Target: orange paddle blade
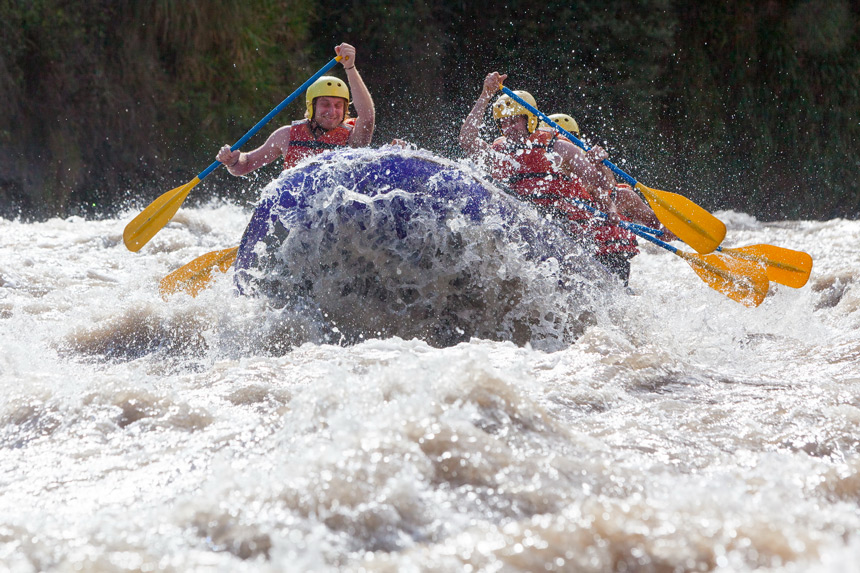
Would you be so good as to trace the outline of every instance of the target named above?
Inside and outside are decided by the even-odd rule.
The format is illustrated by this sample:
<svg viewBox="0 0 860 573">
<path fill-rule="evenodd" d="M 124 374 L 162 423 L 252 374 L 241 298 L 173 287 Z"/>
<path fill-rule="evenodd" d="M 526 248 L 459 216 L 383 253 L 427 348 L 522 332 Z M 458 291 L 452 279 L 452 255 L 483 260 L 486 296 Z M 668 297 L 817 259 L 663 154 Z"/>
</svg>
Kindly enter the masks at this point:
<svg viewBox="0 0 860 573">
<path fill-rule="evenodd" d="M 733 300 L 749 307 L 755 307 L 761 304 L 767 295 L 769 288 L 769 281 L 763 266 L 749 261 L 724 257 L 717 254 L 700 255 L 679 251 L 675 253 L 688 262 L 693 269 L 706 284 Z"/>
<path fill-rule="evenodd" d="M 813 263 L 812 257 L 804 252 L 771 245 L 753 245 L 739 248 L 722 248 L 721 252 L 734 257 L 765 265 L 768 280 L 794 288 L 802 288 L 809 279 Z"/>
<path fill-rule="evenodd" d="M 205 254 L 165 276 L 159 283 L 159 290 L 165 301 L 169 295 L 179 291 L 184 291 L 194 297 L 203 289 L 207 287 L 213 278 L 212 273 L 215 268 L 221 272 L 226 272 L 236 260 L 238 247 L 216 251 Z"/>
<path fill-rule="evenodd" d="M 715 250 L 725 237 L 726 231 L 725 224 L 709 212 L 684 196 L 674 193 L 649 188 L 637 182 L 636 187 L 645 197 L 660 222 L 680 239 L 701 254 L 706 254 Z"/>
<path fill-rule="evenodd" d="M 200 182 L 200 178 L 197 177 L 183 185 L 173 189 L 161 195 L 125 226 L 123 234 L 123 239 L 126 246 L 130 251 L 137 252 L 170 221 L 184 201 L 192 188 Z"/>
</svg>

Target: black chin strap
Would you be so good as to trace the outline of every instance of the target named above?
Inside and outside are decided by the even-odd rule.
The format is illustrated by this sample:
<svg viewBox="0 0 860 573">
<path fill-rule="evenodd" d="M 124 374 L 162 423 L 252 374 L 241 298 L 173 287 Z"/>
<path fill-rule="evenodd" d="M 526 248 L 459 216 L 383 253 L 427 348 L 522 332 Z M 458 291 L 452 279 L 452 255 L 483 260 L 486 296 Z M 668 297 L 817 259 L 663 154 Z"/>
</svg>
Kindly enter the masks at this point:
<svg viewBox="0 0 860 573">
<path fill-rule="evenodd" d="M 309 127 L 312 134 L 315 139 L 317 139 L 323 135 L 328 131 L 324 129 L 316 122 L 316 120 L 312 118 L 309 122 Z"/>
</svg>

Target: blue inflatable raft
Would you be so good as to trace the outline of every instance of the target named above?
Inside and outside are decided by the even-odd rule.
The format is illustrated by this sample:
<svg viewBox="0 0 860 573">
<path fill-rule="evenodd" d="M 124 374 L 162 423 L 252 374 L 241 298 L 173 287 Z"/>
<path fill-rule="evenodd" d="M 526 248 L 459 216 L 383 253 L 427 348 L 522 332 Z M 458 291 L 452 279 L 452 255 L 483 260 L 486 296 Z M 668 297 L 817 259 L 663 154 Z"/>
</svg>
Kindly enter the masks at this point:
<svg viewBox="0 0 860 573">
<path fill-rule="evenodd" d="M 456 163 L 425 152 L 388 148 L 380 150 L 348 150 L 326 153 L 285 172 L 266 189 L 242 238 L 236 262 L 236 285 L 243 294 L 269 297 L 275 307 L 303 312 L 317 321 L 332 342 L 351 343 L 374 337 L 420 338 L 439 347 L 478 337 L 553 348 L 576 337 L 614 283 L 580 243 L 559 225 L 483 180 L 481 174 L 467 164 Z"/>
</svg>

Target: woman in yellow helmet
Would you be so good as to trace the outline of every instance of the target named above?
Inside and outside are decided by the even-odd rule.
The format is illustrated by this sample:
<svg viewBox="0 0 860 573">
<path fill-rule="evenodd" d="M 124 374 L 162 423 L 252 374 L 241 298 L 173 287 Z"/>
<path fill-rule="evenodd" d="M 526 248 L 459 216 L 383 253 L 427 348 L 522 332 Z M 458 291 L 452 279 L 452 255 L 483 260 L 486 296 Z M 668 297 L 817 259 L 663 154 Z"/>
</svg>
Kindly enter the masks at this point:
<svg viewBox="0 0 860 573">
<path fill-rule="evenodd" d="M 548 116 L 551 120 L 570 133 L 579 137 L 580 133 L 578 125 L 574 118 L 566 114 L 553 114 Z M 555 132 L 555 129 L 544 122 L 540 122 L 540 129 L 543 129 Z"/>
<path fill-rule="evenodd" d="M 459 139 L 461 147 L 467 155 L 474 156 L 480 160 L 488 160 L 496 166 L 498 157 L 506 156 L 506 162 L 512 165 L 519 162 L 527 149 L 530 162 L 536 164 L 552 163 L 548 168 L 555 174 L 580 182 L 594 198 L 597 206 L 614 220 L 619 220 L 609 192 L 615 182 L 594 164 L 603 159 L 598 148 L 588 155 L 584 154 L 569 141 L 555 138 L 551 144 L 542 140 L 546 138 L 538 131 L 538 118 L 520 104 L 506 95 L 497 99 L 493 106 L 493 115 L 498 123 L 503 136 L 491 144 L 480 138 L 480 126 L 490 101 L 500 89 L 508 75 L 492 72 L 485 77 L 481 94 L 461 127 Z M 526 92 L 520 92 L 519 96 L 534 106 L 534 98 Z M 536 182 L 538 178 L 523 174 L 528 183 Z M 561 179 L 556 176 L 546 179 L 557 183 Z"/>
<path fill-rule="evenodd" d="M 306 92 L 306 118 L 280 128 L 271 134 L 263 145 L 249 152 L 231 151 L 229 145 L 223 146 L 215 158 L 225 165 L 230 173 L 237 176 L 244 175 L 281 157 L 285 159 L 285 168 L 292 167 L 305 157 L 342 146 L 361 147 L 370 145 L 375 124 L 375 110 L 371 96 L 356 67 L 356 51 L 353 46 L 344 43 L 334 48 L 346 73 L 349 88 L 341 79 L 331 76 L 323 76 L 311 85 Z M 353 104 L 357 113 L 356 119 L 348 119 L 349 94 L 352 87 Z"/>
<path fill-rule="evenodd" d="M 624 182 L 617 182 L 613 173 L 606 165 L 599 166 L 615 183 L 612 192 L 620 214 L 630 220 L 639 221 L 653 228 L 663 230 L 664 234 L 661 238 L 667 241 L 672 241 L 678 239 L 671 232 L 664 228 L 650 208 L 634 190 L 630 185 Z M 548 117 L 564 129 L 577 137 L 581 137 L 580 129 L 575 119 L 568 114 L 553 114 Z M 541 122 L 539 128 L 551 131 L 556 131 L 544 122 Z"/>
<path fill-rule="evenodd" d="M 599 218 L 590 218 L 589 223 L 589 229 L 597 246 L 595 258 L 622 280 L 625 286 L 629 283 L 630 261 L 639 251 L 636 237 L 633 233 L 617 225 L 611 224 Z M 578 137 L 580 136 L 580 129 L 575 119 L 568 114 L 552 114 L 547 117 L 569 133 Z M 561 134 L 557 134 L 556 129 L 542 121 L 538 129 L 568 141 L 568 138 Z M 617 186 L 611 192 L 620 214 L 625 219 L 629 217 L 618 197 Z M 614 180 L 614 175 L 608 170 L 606 175 Z M 597 166 L 605 170 L 605 166 Z"/>
<path fill-rule="evenodd" d="M 629 253 L 614 254 L 610 257 L 604 257 L 618 242 L 624 240 L 617 225 L 621 218 L 615 200 L 616 178 L 601 164 L 608 154 L 597 145 L 585 153 L 568 139 L 538 128 L 539 123 L 536 116 L 506 94 L 493 103 L 493 117 L 497 120 L 502 136 L 490 144 L 480 137 L 480 126 L 490 100 L 501 87 L 507 75 L 492 72 L 485 78 L 482 92 L 463 124 L 460 133 L 460 144 L 465 152 L 488 165 L 494 179 L 506 185 L 523 198 L 540 206 L 563 212 L 571 224 L 571 228 L 593 242 L 597 258 L 626 284 L 629 274 Z M 649 225 L 657 221 L 655 215 L 646 205 L 647 213 L 635 212 L 632 219 Z M 596 217 L 579 203 L 585 203 L 605 213 L 608 218 Z M 525 92 L 513 92 L 536 109 L 534 98 Z M 635 249 L 635 240 L 623 246 Z M 570 117 L 570 127 L 578 127 Z"/>
<path fill-rule="evenodd" d="M 596 219 L 594 227 L 595 239 L 599 247 L 596 258 L 623 280 L 626 285 L 629 278 L 630 260 L 639 252 L 637 240 L 634 234 L 616 225 L 608 224 Z M 672 233 L 664 228 L 653 212 L 629 184 L 617 180 L 611 194 L 622 218 L 642 223 L 650 227 L 663 230 L 662 240 L 671 241 L 677 239 Z M 581 137 L 580 129 L 575 119 L 568 114 L 552 114 L 547 117 L 574 136 Z M 598 165 L 607 175 L 615 181 L 615 176 L 609 168 L 604 165 Z M 556 129 L 541 121 L 539 128 L 555 133 Z"/>
</svg>

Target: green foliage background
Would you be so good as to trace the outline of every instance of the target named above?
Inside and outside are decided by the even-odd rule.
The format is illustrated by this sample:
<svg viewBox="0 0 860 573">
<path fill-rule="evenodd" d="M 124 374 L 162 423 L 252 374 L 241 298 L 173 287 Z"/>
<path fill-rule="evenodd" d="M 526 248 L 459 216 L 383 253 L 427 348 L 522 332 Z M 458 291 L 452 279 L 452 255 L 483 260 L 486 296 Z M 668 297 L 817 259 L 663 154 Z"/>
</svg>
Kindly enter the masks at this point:
<svg viewBox="0 0 860 573">
<path fill-rule="evenodd" d="M 377 105 L 376 146 L 401 137 L 446 156 L 457 157 L 456 135 L 489 70 L 508 72 L 507 86 L 532 92 L 543 112 L 573 114 L 591 143 L 604 145 L 616 163 L 649 186 L 682 193 L 709 209 L 735 208 L 764 219 L 854 217 L 860 212 L 860 6 L 847 0 L 775 0 L 687 2 L 668 0 L 626 0 L 493 3 L 465 2 L 286 0 L 140 0 L 134 1 L 0 0 L 0 142 L 0 216 L 34 218 L 72 214 L 111 215 L 122 209 L 142 207 L 163 192 L 186 182 L 212 162 L 219 146 L 236 140 L 331 57 L 335 45 L 345 40 L 358 48 L 357 63 Z M 218 170 L 194 191 L 192 200 L 217 196 L 253 199 L 262 183 L 278 171 L 274 167 L 254 178 L 238 180 Z M 290 106 L 247 145 L 257 146 L 273 128 L 303 114 L 302 100 Z"/>
</svg>

